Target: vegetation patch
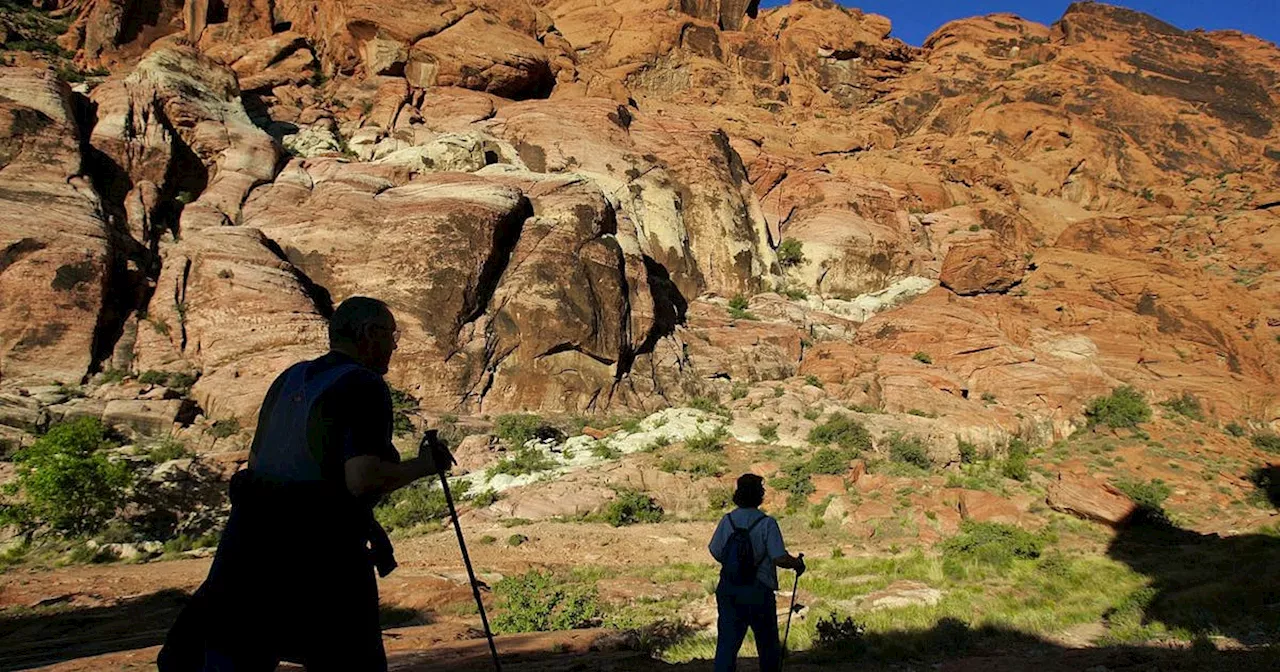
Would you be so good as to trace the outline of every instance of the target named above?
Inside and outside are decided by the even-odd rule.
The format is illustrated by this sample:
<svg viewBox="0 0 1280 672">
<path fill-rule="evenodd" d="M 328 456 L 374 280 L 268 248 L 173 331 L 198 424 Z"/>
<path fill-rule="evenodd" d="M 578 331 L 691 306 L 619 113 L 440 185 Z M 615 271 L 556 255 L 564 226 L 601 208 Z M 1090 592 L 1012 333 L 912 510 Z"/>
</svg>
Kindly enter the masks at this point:
<svg viewBox="0 0 1280 672">
<path fill-rule="evenodd" d="M 15 452 L 16 480 L 6 490 L 10 496 L 20 495 L 20 501 L 0 508 L 0 522 L 15 525 L 26 534 L 45 528 L 63 536 L 91 534 L 103 528 L 125 502 L 133 476 L 126 465 L 108 458 L 106 451 L 119 445 L 97 418 L 81 418 L 55 425 L 32 445 Z"/>
<path fill-rule="evenodd" d="M 487 469 L 486 476 L 490 479 L 498 475 L 520 476 L 549 470 L 558 466 L 556 462 L 537 448 L 526 448 L 521 447 Z"/>
<path fill-rule="evenodd" d="M 1113 428 L 1134 428 L 1151 419 L 1151 409 L 1141 392 L 1130 386 L 1124 386 L 1115 389 L 1110 395 L 1097 397 L 1090 401 L 1085 411 L 1089 426 L 1093 427 L 1101 425 Z"/>
<path fill-rule="evenodd" d="M 601 514 L 604 521 L 615 527 L 619 527 L 641 523 L 658 523 L 663 519 L 664 511 L 653 498 L 642 492 L 635 490 L 620 490 L 615 498 L 607 504 Z"/>
<path fill-rule="evenodd" d="M 1185 392 L 1177 397 L 1164 401 L 1160 405 L 1169 411 L 1196 421 L 1202 422 L 1206 419 L 1203 410 L 1200 400 L 1194 395 L 1189 392 Z"/>
<path fill-rule="evenodd" d="M 560 631 L 589 627 L 598 624 L 603 613 L 595 588 L 568 582 L 548 572 L 534 570 L 518 576 L 505 577 L 495 585 L 494 589 L 498 602 L 493 624 L 494 632 L 505 633 Z"/>
<path fill-rule="evenodd" d="M 872 448 L 872 442 L 870 434 L 863 424 L 839 412 L 832 414 L 824 423 L 813 428 L 808 435 L 809 443 L 823 446 L 836 445 L 855 458 L 859 452 Z"/>
</svg>

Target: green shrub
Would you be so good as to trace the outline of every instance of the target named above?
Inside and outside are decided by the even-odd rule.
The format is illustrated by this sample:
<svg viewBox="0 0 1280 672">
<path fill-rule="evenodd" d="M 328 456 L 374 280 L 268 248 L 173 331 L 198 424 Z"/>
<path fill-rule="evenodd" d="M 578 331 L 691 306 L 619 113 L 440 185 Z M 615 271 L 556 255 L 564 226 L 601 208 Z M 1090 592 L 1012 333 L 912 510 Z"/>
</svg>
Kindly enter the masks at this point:
<svg viewBox="0 0 1280 672">
<path fill-rule="evenodd" d="M 1254 433 L 1251 439 L 1252 444 L 1257 448 L 1266 452 L 1275 454 L 1280 452 L 1280 434 L 1268 431 Z"/>
<path fill-rule="evenodd" d="M 815 421 L 821 416 L 821 410 L 817 408 L 809 408 L 804 411 L 803 416 L 806 420 Z"/>
<path fill-rule="evenodd" d="M 848 453 L 829 447 L 825 447 L 818 450 L 810 459 L 807 465 L 807 471 L 812 474 L 839 475 L 848 472 L 850 457 Z"/>
<path fill-rule="evenodd" d="M 1034 559 L 1040 557 L 1047 540 L 1040 535 L 1030 533 L 1015 526 L 1002 523 L 963 521 L 960 533 L 944 541 L 941 545 L 944 558 L 975 561 L 1000 567 L 1008 567 L 1016 559 Z"/>
<path fill-rule="evenodd" d="M 865 636 L 865 627 L 858 623 L 851 617 L 831 613 L 818 619 L 815 625 L 816 640 L 813 647 L 820 652 L 857 656 L 865 652 L 867 647 Z"/>
<path fill-rule="evenodd" d="M 671 441 L 670 437 L 666 435 L 659 435 L 654 437 L 650 443 L 643 448 L 643 452 L 654 452 L 670 445 Z"/>
<path fill-rule="evenodd" d="M 232 416 L 231 418 L 221 419 L 214 422 L 209 432 L 215 439 L 224 439 L 239 433 L 241 427 L 238 419 Z"/>
<path fill-rule="evenodd" d="M 856 456 L 858 452 L 872 448 L 871 436 L 863 424 L 841 413 L 832 413 L 824 423 L 813 428 L 808 435 L 808 440 L 810 444 L 827 446 L 834 444 L 850 454 L 850 457 Z"/>
<path fill-rule="evenodd" d="M 172 437 L 168 437 L 152 446 L 148 452 L 148 459 L 155 464 L 161 464 L 173 460 L 187 457 L 192 454 L 183 443 Z"/>
<path fill-rule="evenodd" d="M 685 445 L 690 452 L 699 453 L 713 453 L 723 451 L 722 441 L 727 437 L 727 431 L 722 427 L 718 427 L 715 431 L 709 434 L 704 433 L 700 433 L 686 440 Z"/>
<path fill-rule="evenodd" d="M 566 583 L 547 572 L 535 570 L 521 575 L 504 578 L 493 587 L 498 601 L 493 627 L 499 633 L 562 631 L 594 626 L 602 616 L 595 588 Z"/>
<path fill-rule="evenodd" d="M 1205 418 L 1200 400 L 1194 395 L 1188 392 L 1184 392 L 1183 394 L 1177 397 L 1161 402 L 1161 406 L 1170 411 L 1194 420 L 1203 422 Z"/>
<path fill-rule="evenodd" d="M 770 486 L 780 491 L 788 493 L 787 506 L 787 511 L 795 511 L 804 505 L 808 495 L 816 491 L 809 474 L 805 468 L 805 462 L 784 467 L 782 475 L 774 477 L 770 482 Z"/>
<path fill-rule="evenodd" d="M 1105 425 L 1111 428 L 1132 428 L 1151 419 L 1151 410 L 1141 392 L 1130 386 L 1124 386 L 1115 389 L 1110 395 L 1095 398 L 1088 404 L 1085 413 L 1089 426 Z"/>
<path fill-rule="evenodd" d="M 687 469 L 688 473 L 698 478 L 717 478 L 723 475 L 726 471 L 727 467 L 723 462 L 710 459 L 694 461 Z"/>
<path fill-rule="evenodd" d="M 749 305 L 749 300 L 743 294 L 738 294 L 731 298 L 728 304 L 731 309 L 742 310 L 746 310 Z"/>
<path fill-rule="evenodd" d="M 531 474 L 552 469 L 558 464 L 541 451 L 535 448 L 520 448 L 490 467 L 486 472 L 488 479 L 501 474 L 516 476 Z"/>
<path fill-rule="evenodd" d="M 114 383 L 118 383 L 124 380 L 127 374 L 127 372 L 121 369 L 110 368 L 103 370 L 100 374 L 100 381 L 105 384 Z"/>
<path fill-rule="evenodd" d="M 997 403 L 998 399 L 993 393 L 988 391 L 981 394 L 981 399 L 984 404 L 992 404 Z"/>
<path fill-rule="evenodd" d="M 1134 515 L 1134 522 L 1167 522 L 1168 518 L 1163 504 L 1172 493 L 1172 487 L 1159 479 L 1154 479 L 1150 481 L 1144 481 L 1126 478 L 1117 480 L 1113 484 L 1118 490 L 1130 498 L 1136 504 L 1137 509 Z"/>
<path fill-rule="evenodd" d="M 529 538 L 523 534 L 515 533 L 510 536 L 507 541 L 507 545 L 510 547 L 518 547 L 529 541 Z"/>
<path fill-rule="evenodd" d="M 626 418 L 620 422 L 619 427 L 621 431 L 630 434 L 638 433 L 640 431 L 641 419 L 632 417 L 634 418 Z"/>
<path fill-rule="evenodd" d="M 220 538 L 219 533 L 210 532 L 200 536 L 181 535 L 165 542 L 163 546 L 163 553 L 167 555 L 174 555 L 201 548 L 209 548 L 216 547 Z"/>
<path fill-rule="evenodd" d="M 805 383 L 810 386 L 816 387 L 822 389 L 824 386 L 821 380 L 815 375 L 811 374 L 805 376 Z"/>
<path fill-rule="evenodd" d="M 443 491 L 438 484 L 438 479 L 423 479 L 393 492 L 385 497 L 381 503 L 374 508 L 374 515 L 378 522 L 389 531 L 407 529 L 448 518 L 449 512 Z M 457 480 L 451 482 L 450 487 L 454 497 L 460 500 L 465 499 L 469 485 L 468 481 Z"/>
<path fill-rule="evenodd" d="M 1027 481 L 1030 477 L 1030 470 L 1026 455 L 1011 455 L 1001 463 L 1001 473 L 1004 477 L 1022 482 Z"/>
<path fill-rule="evenodd" d="M 802 241 L 794 239 L 783 239 L 777 250 L 778 263 L 785 268 L 793 267 L 802 264 L 805 260 Z"/>
<path fill-rule="evenodd" d="M 412 418 L 419 410 L 419 403 L 417 399 L 407 392 L 391 386 L 390 390 L 393 412 L 393 430 L 396 436 L 405 436 L 413 433 L 415 429 Z"/>
<path fill-rule="evenodd" d="M 491 545 L 496 544 L 497 538 L 492 535 L 484 535 L 478 539 L 477 543 L 480 545 Z"/>
<path fill-rule="evenodd" d="M 977 447 L 974 443 L 961 439 L 957 439 L 957 445 L 961 463 L 968 464 L 972 464 L 978 460 L 978 451 Z"/>
<path fill-rule="evenodd" d="M 759 425 L 759 433 L 763 441 L 771 443 L 776 442 L 779 438 L 777 430 L 779 426 L 778 423 L 766 423 Z"/>
<path fill-rule="evenodd" d="M 654 523 L 661 522 L 664 511 L 653 498 L 644 493 L 634 490 L 621 490 L 613 500 L 607 505 L 602 513 L 604 521 L 615 527 L 619 527 L 639 523 Z"/>
<path fill-rule="evenodd" d="M 933 361 L 930 355 L 922 351 L 918 351 L 913 354 L 912 358 L 917 361 L 927 365 L 932 365 Z"/>
<path fill-rule="evenodd" d="M 1224 430 L 1228 435 L 1238 438 L 1245 436 L 1247 432 L 1246 428 L 1235 421 L 1231 421 L 1225 425 Z"/>
<path fill-rule="evenodd" d="M 717 402 L 706 397 L 698 396 L 689 400 L 687 407 L 707 413 L 728 417 L 732 415 L 725 407 Z"/>
<path fill-rule="evenodd" d="M 563 437 L 563 432 L 546 422 L 539 416 L 531 414 L 505 414 L 496 417 L 494 434 L 512 446 L 518 448 L 522 447 L 528 442 L 535 439 L 560 441 Z"/>
<path fill-rule="evenodd" d="M 722 486 L 717 486 L 707 491 L 708 510 L 713 511 L 722 511 L 731 507 L 733 503 L 732 500 L 733 489 Z"/>
<path fill-rule="evenodd" d="M 44 525 L 65 536 L 91 534 L 102 528 L 125 502 L 133 476 L 125 465 L 108 460 L 105 450 L 116 446 L 104 425 L 95 418 L 80 418 L 55 425 L 31 446 L 15 452 L 16 486 L 23 496 L 23 502 L 7 509 L 4 514 L 5 522 L 14 523 L 29 531 Z"/>
<path fill-rule="evenodd" d="M 904 436 L 900 434 L 894 434 L 889 439 L 889 454 L 892 461 L 904 464 L 909 464 L 927 470 L 933 466 L 925 444 L 918 436 Z"/>
<path fill-rule="evenodd" d="M 731 392 L 731 399 L 738 400 L 745 398 L 748 393 L 748 386 L 744 383 L 739 382 L 733 385 Z"/>
<path fill-rule="evenodd" d="M 598 459 L 605 460 L 613 460 L 621 457 L 622 451 L 603 440 L 596 440 L 591 447 L 591 454 Z"/>
<path fill-rule="evenodd" d="M 677 456 L 673 455 L 669 455 L 664 457 L 659 464 L 659 469 L 664 472 L 673 474 L 681 470 L 682 466 L 682 460 Z"/>
<path fill-rule="evenodd" d="M 167 382 L 168 376 L 167 372 L 156 370 L 147 370 L 138 376 L 138 382 L 145 385 L 163 385 Z"/>
<path fill-rule="evenodd" d="M 475 508 L 487 508 L 497 502 L 500 498 L 499 493 L 492 489 L 487 489 L 477 494 L 469 500 Z"/>
</svg>

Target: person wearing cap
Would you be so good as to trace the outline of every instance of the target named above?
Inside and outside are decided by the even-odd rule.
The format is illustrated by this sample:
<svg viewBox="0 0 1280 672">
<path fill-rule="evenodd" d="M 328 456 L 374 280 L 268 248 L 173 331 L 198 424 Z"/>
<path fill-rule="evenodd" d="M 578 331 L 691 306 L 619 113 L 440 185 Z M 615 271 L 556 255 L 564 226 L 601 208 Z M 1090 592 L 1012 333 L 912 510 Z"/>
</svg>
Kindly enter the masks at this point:
<svg viewBox="0 0 1280 672">
<path fill-rule="evenodd" d="M 799 575 L 805 572 L 805 561 L 788 553 L 777 521 L 760 510 L 765 494 L 763 478 L 749 472 L 740 476 L 732 499 L 737 508 L 721 519 L 709 543 L 709 552 L 722 565 L 727 562 L 726 548 L 734 531 L 747 531 L 756 569 L 754 585 L 737 585 L 722 576 L 716 591 L 718 615 L 718 635 L 714 666 L 715 672 L 731 672 L 736 669 L 736 659 L 749 627 L 754 632 L 761 672 L 777 672 L 781 666 L 781 651 L 778 633 L 776 594 L 778 586 L 777 568 L 792 569 Z"/>
</svg>

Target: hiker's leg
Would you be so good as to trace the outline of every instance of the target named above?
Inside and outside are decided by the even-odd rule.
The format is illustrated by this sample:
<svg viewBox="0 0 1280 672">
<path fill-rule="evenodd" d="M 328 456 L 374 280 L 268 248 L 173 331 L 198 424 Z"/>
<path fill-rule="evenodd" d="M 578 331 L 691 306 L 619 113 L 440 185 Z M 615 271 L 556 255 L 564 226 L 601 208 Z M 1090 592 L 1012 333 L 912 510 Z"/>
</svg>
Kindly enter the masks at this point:
<svg viewBox="0 0 1280 672">
<path fill-rule="evenodd" d="M 772 591 L 765 589 L 767 593 L 762 596 L 761 604 L 753 609 L 751 627 L 754 634 L 761 672 L 778 672 L 781 667 L 781 649 L 779 639 L 779 634 L 776 599 Z"/>
<path fill-rule="evenodd" d="M 736 668 L 736 659 L 746 634 L 748 625 L 740 606 L 735 598 L 726 591 L 718 590 L 716 595 L 718 614 L 718 631 L 716 651 L 714 662 L 714 672 L 733 672 Z"/>
</svg>

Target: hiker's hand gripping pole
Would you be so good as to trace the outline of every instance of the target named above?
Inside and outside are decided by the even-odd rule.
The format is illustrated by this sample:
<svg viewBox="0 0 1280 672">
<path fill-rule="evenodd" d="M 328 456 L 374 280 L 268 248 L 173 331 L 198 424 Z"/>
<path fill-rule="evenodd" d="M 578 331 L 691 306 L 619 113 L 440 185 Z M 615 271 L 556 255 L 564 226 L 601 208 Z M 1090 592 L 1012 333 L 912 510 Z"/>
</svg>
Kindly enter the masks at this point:
<svg viewBox="0 0 1280 672">
<path fill-rule="evenodd" d="M 786 627 L 782 647 L 782 656 L 785 658 L 787 654 L 787 646 L 789 638 L 789 633 L 793 612 L 794 614 L 797 593 L 798 589 L 798 582 L 803 570 L 798 569 L 795 574 L 795 580 L 793 586 L 793 590 L 790 602 Z M 801 563 L 801 567 L 803 567 L 803 562 L 804 554 L 800 553 L 798 557 Z"/>
<path fill-rule="evenodd" d="M 449 487 L 447 474 L 450 463 L 456 464 L 444 443 L 439 439 L 437 430 L 428 430 L 424 435 L 420 449 L 425 448 L 433 451 L 433 456 L 437 456 L 437 464 L 441 467 L 439 471 L 443 493 L 445 497 L 473 593 L 477 606 L 496 672 L 501 672 L 501 666 L 493 636 L 482 599 L 478 582 L 468 553 L 454 501 Z M 448 458 L 443 458 L 440 454 L 441 449 Z"/>
</svg>

